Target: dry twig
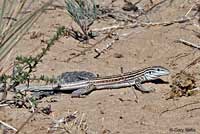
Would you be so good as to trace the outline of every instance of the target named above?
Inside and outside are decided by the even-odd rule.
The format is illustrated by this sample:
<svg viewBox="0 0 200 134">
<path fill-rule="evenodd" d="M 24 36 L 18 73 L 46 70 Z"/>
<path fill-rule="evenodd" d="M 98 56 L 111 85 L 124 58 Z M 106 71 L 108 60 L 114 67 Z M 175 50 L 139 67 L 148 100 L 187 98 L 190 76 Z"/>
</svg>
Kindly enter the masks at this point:
<svg viewBox="0 0 200 134">
<path fill-rule="evenodd" d="M 97 53 L 96 57 L 95 55 L 94 58 L 98 58 L 101 54 L 105 53 L 108 49 L 112 47 L 112 45 L 117 41 L 115 40 L 119 40 L 119 37 L 117 33 L 115 34 L 113 33 L 115 37 L 114 38 L 113 40 L 106 45 L 106 47 L 100 50 L 96 48 L 96 49 L 93 50 Z"/>
<path fill-rule="evenodd" d="M 196 44 L 190 42 L 183 39 L 180 39 L 176 41 L 184 44 L 188 46 L 194 47 L 195 48 L 200 49 L 200 45 L 196 45 Z"/>
<path fill-rule="evenodd" d="M 82 133 L 86 134 L 87 132 L 88 126 L 87 128 L 87 123 L 85 119 L 85 114 L 83 114 L 79 115 L 78 111 L 76 111 L 72 113 L 68 113 L 67 116 L 66 116 L 54 121 L 52 124 L 52 126 L 48 129 L 48 133 L 60 132 L 71 134 L 78 133 Z"/>
<path fill-rule="evenodd" d="M 160 113 L 160 116 L 167 112 L 174 111 L 185 107 L 188 106 L 196 104 L 199 104 L 200 102 L 200 101 L 194 101 L 196 102 L 192 102 L 178 107 L 170 109 L 165 110 Z"/>
<path fill-rule="evenodd" d="M 149 23 L 142 22 L 138 22 L 127 24 L 114 25 L 109 27 L 99 28 L 98 30 L 98 28 L 91 30 L 94 32 L 103 32 L 112 30 L 116 30 L 120 29 L 129 28 L 144 27 L 157 26 L 168 26 L 174 24 L 180 23 L 184 23 L 189 21 L 192 19 L 187 17 L 185 17 L 183 18 L 170 21 L 158 22 L 147 22 Z"/>
<path fill-rule="evenodd" d="M 0 124 L 12 130 L 17 131 L 17 129 L 10 125 L 0 120 Z"/>
<path fill-rule="evenodd" d="M 148 26 L 158 26 L 159 25 L 164 26 L 168 26 L 174 24 L 180 23 L 184 23 L 189 21 L 193 19 L 188 17 L 183 17 L 183 18 L 170 21 L 160 22 L 156 22 L 142 23 L 140 25 L 141 27 Z"/>
<path fill-rule="evenodd" d="M 149 13 L 151 11 L 158 6 L 166 2 L 167 1 L 169 0 L 163 0 L 161 1 L 158 3 L 157 3 L 151 7 L 147 10 L 146 9 L 145 14 Z"/>
<path fill-rule="evenodd" d="M 200 56 L 196 58 L 196 59 L 186 66 L 184 70 L 190 68 L 190 67 L 195 65 L 200 62 Z"/>
<path fill-rule="evenodd" d="M 19 133 L 30 120 L 35 114 L 36 112 L 37 114 L 37 109 L 35 112 L 30 115 L 27 119 L 19 128 L 16 132 L 15 134 L 19 134 Z"/>
</svg>

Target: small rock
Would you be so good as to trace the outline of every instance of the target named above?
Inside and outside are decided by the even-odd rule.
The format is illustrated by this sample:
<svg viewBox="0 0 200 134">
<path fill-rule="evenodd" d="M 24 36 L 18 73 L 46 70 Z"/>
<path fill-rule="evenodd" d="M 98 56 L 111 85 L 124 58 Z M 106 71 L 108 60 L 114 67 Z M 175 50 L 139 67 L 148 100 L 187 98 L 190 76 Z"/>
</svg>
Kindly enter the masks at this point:
<svg viewBox="0 0 200 134">
<path fill-rule="evenodd" d="M 131 3 L 133 2 L 125 1 L 125 3 L 123 7 L 121 8 L 125 11 L 137 11 L 138 9 L 138 8 L 135 4 Z"/>
<path fill-rule="evenodd" d="M 114 53 L 114 57 L 117 58 L 123 58 L 124 56 L 122 54 L 118 53 Z"/>
</svg>

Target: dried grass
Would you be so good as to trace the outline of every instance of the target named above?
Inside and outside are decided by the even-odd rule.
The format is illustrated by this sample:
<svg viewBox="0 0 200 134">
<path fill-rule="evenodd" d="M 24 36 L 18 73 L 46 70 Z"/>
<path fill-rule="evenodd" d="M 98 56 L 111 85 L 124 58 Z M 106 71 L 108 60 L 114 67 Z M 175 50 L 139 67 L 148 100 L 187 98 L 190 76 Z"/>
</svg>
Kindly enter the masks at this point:
<svg viewBox="0 0 200 134">
<path fill-rule="evenodd" d="M 0 67 L 1 73 L 3 68 L 5 68 L 5 64 L 7 60 L 3 62 L 3 60 L 7 59 L 6 56 L 8 56 L 11 51 L 22 38 L 25 33 L 30 29 L 33 24 L 40 16 L 43 12 L 45 7 L 52 3 L 52 0 L 51 0 L 38 9 L 30 13 L 26 14 L 22 13 L 29 7 L 30 7 L 34 0 L 29 1 L 29 2 L 26 0 L 15 1 L 17 0 L 7 1 L 9 0 L 4 0 L 1 2 L 0 13 L 0 64 L 1 62 Z"/>
</svg>

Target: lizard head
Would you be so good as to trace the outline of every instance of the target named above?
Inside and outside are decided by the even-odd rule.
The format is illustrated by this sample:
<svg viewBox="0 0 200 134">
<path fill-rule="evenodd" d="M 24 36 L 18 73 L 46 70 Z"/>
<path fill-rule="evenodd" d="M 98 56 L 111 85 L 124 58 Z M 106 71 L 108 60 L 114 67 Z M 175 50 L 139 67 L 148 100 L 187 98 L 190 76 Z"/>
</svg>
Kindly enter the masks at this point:
<svg viewBox="0 0 200 134">
<path fill-rule="evenodd" d="M 147 80 L 153 80 L 159 78 L 160 76 L 164 76 L 169 74 L 171 72 L 169 70 L 163 67 L 159 66 L 152 66 L 154 67 L 150 67 L 144 70 L 145 72 L 145 76 Z"/>
</svg>

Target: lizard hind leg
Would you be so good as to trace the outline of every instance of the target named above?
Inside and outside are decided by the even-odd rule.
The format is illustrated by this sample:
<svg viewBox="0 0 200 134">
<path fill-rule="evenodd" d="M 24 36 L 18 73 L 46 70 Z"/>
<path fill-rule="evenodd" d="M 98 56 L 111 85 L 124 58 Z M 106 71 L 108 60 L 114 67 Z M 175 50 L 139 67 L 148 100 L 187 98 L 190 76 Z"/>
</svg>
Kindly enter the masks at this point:
<svg viewBox="0 0 200 134">
<path fill-rule="evenodd" d="M 89 84 L 87 87 L 78 89 L 72 92 L 72 93 L 71 97 L 76 98 L 84 97 L 85 95 L 90 93 L 91 92 L 96 89 L 95 85 L 93 84 Z"/>
</svg>

